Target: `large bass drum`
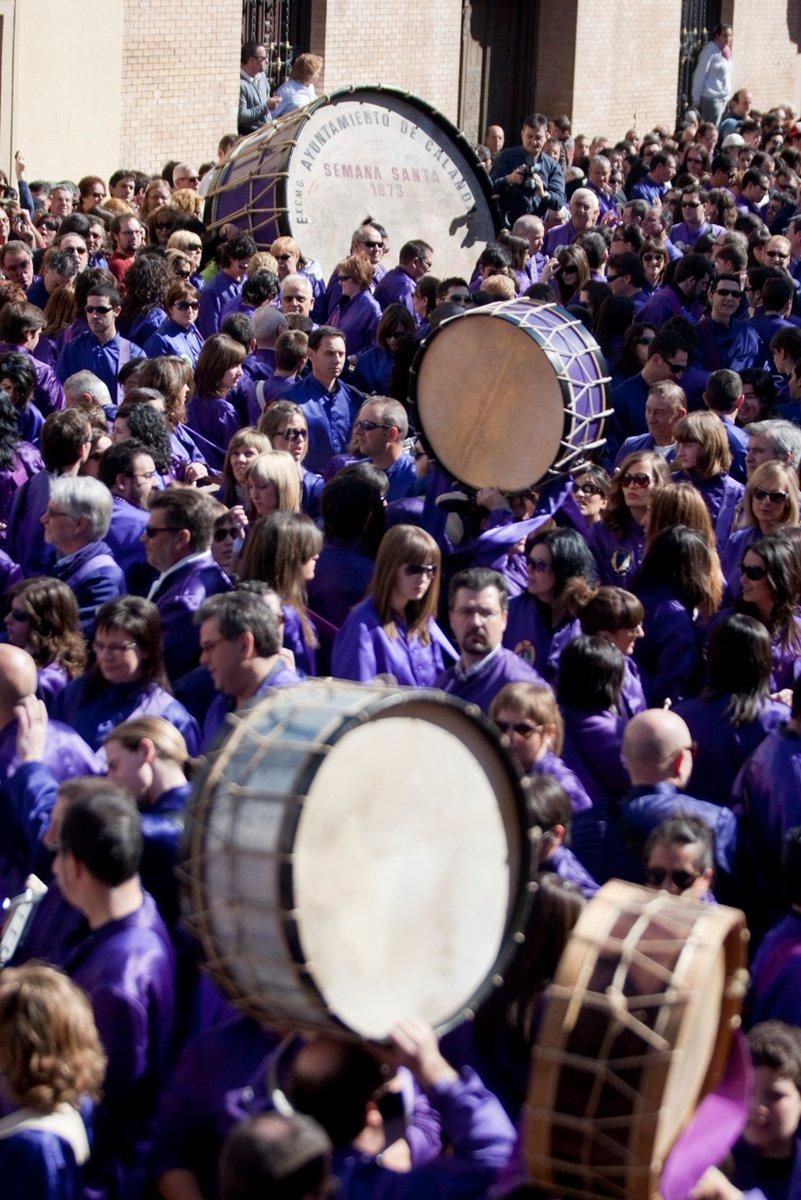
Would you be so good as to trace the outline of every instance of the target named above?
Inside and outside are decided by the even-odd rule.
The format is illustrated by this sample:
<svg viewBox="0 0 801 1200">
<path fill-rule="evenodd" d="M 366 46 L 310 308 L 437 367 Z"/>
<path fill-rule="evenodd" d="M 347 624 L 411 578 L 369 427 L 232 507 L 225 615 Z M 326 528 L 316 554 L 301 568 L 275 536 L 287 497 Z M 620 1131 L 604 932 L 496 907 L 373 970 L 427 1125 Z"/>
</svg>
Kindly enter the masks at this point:
<svg viewBox="0 0 801 1200">
<path fill-rule="evenodd" d="M 331 94 L 239 140 L 217 170 L 210 187 L 206 218 L 212 229 L 229 222 L 267 248 L 278 235 L 294 236 L 306 257 L 316 259 L 329 269 L 349 252 L 353 230 L 369 214 L 388 229 L 392 242 L 392 262 L 404 241 L 422 239 L 434 247 L 436 272 L 441 279 L 452 274 L 471 276 L 479 252 L 500 227 L 488 177 L 466 137 L 440 113 L 416 97 L 395 89 L 376 86 L 348 88 Z"/>
<path fill-rule="evenodd" d="M 597 1200 L 654 1200 L 667 1154 L 692 1116 L 701 1097 L 721 1081 L 748 981 L 745 969 L 747 934 L 743 914 L 737 910 L 696 902 L 613 880 L 587 906 L 571 934 L 553 984 L 548 990 L 534 1054 L 528 1101 L 524 1110 L 524 1151 L 530 1177 L 549 1195 Z"/>
<path fill-rule="evenodd" d="M 443 322 L 426 341 L 415 361 L 411 377 L 411 395 L 425 443 L 446 471 L 472 488 L 495 486 L 504 491 L 518 491 L 564 473 L 602 443 L 603 423 L 610 410 L 607 403 L 608 371 L 599 347 L 582 323 L 559 305 L 517 300 L 488 305 Z"/>
<path fill-rule="evenodd" d="M 398 1017 L 417 1014 L 442 1032 L 470 1014 L 499 981 L 524 927 L 536 864 L 537 834 L 527 824 L 524 783 L 490 723 L 477 711 L 437 691 L 369 687 L 327 681 L 285 689 L 228 721 L 229 728 L 195 789 L 187 823 L 187 916 L 200 938 L 212 976 L 239 1006 L 262 1022 L 381 1039 Z"/>
</svg>

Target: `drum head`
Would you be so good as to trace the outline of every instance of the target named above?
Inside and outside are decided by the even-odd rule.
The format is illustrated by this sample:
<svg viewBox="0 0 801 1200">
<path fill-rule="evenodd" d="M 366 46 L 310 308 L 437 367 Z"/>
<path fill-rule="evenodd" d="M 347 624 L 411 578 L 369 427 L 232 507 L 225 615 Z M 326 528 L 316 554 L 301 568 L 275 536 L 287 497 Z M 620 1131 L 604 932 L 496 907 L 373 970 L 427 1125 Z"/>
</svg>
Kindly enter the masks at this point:
<svg viewBox="0 0 801 1200">
<path fill-rule="evenodd" d="M 214 750 L 194 792 L 186 827 L 187 919 L 200 936 L 211 974 L 240 1006 L 261 1021 L 383 1039 L 397 1018 L 417 1014 L 442 1032 L 475 1010 L 517 949 L 513 935 L 524 926 L 530 902 L 529 880 L 536 871 L 537 838 L 530 829 L 521 775 L 486 718 L 442 693 L 312 681 L 277 693 L 228 720 L 228 734 Z"/>
<path fill-rule="evenodd" d="M 211 223 L 217 225 L 230 220 L 242 231 L 250 232 L 264 249 L 280 234 L 293 235 L 307 258 L 317 259 L 327 273 L 348 252 L 357 222 L 371 213 L 390 231 L 392 246 L 387 266 L 395 263 L 398 249 L 407 241 L 422 239 L 435 248 L 434 268 L 438 276 L 471 275 L 479 250 L 494 237 L 499 224 L 488 178 L 465 135 L 434 109 L 409 94 L 382 87 L 356 87 L 332 94 L 238 142 L 215 176 L 209 192 Z"/>
<path fill-rule="evenodd" d="M 522 490 L 540 480 L 558 458 L 565 427 L 563 390 L 550 359 L 522 323 L 502 318 L 501 306 L 492 306 L 489 312 L 478 311 L 446 322 L 425 348 L 417 373 L 416 400 L 421 425 L 438 461 L 452 474 L 474 488 L 497 486 L 506 491 Z M 515 309 L 527 307 L 534 311 L 536 306 L 517 303 Z"/>
</svg>

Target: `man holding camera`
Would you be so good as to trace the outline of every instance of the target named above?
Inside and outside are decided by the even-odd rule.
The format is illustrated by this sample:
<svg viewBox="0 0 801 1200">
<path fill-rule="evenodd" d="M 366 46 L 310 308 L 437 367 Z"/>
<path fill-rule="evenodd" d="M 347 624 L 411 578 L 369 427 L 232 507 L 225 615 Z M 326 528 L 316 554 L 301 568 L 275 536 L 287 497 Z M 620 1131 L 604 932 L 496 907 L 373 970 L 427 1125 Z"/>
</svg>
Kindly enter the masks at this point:
<svg viewBox="0 0 801 1200">
<path fill-rule="evenodd" d="M 532 114 L 525 119 L 521 133 L 522 145 L 502 150 L 495 162 L 492 173 L 492 181 L 497 192 L 500 208 L 509 226 L 521 215 L 533 215 L 544 218 L 549 210 L 559 210 L 565 205 L 565 186 L 562 168 L 556 160 L 542 152 L 548 133 L 548 118 L 541 114 Z"/>
</svg>

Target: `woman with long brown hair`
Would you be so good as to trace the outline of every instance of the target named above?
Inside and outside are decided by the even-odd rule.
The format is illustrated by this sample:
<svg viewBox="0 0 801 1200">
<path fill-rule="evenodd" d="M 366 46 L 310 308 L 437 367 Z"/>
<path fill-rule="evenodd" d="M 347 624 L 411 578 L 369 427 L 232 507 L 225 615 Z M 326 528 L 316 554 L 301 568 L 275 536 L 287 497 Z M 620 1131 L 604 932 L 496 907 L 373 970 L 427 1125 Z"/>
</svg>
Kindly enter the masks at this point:
<svg viewBox="0 0 801 1200">
<path fill-rule="evenodd" d="M 435 620 L 439 596 L 440 550 L 433 538 L 416 526 L 398 525 L 387 530 L 379 547 L 370 596 L 352 609 L 333 643 L 332 670 L 336 677 L 367 682 L 378 676 L 391 676 L 395 683 L 414 686 L 431 686 L 456 654 Z"/>
</svg>

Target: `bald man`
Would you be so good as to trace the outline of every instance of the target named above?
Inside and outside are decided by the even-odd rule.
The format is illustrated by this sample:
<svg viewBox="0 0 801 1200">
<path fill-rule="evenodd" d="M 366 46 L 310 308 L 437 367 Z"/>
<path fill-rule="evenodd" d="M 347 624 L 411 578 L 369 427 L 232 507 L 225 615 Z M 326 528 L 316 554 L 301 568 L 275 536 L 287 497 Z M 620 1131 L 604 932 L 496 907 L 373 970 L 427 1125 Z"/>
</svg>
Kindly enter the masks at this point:
<svg viewBox="0 0 801 1200">
<path fill-rule="evenodd" d="M 49 720 L 42 763 L 22 762 L 20 739 L 26 731 L 18 722 L 23 700 L 36 694 L 38 682 L 37 666 L 28 652 L 4 643 L 0 647 L 0 827 L 4 831 L 0 843 L 0 897 L 13 896 L 21 891 L 25 877 L 31 869 L 40 839 L 49 823 L 52 798 L 41 803 L 30 804 L 29 776 L 41 771 L 42 764 L 48 768 L 48 774 L 59 783 L 76 775 L 101 774 L 101 767 L 92 750 L 72 728 L 60 722 Z M 17 803 L 23 795 L 28 797 L 28 803 Z"/>
<path fill-rule="evenodd" d="M 663 709 L 648 709 L 631 718 L 624 731 L 622 755 L 632 786 L 621 802 L 614 820 L 609 822 L 607 853 L 608 875 L 644 883 L 642 860 L 644 844 L 652 830 L 669 818 L 694 817 L 703 821 L 713 830 L 715 838 L 715 863 L 725 892 L 727 884 L 731 889 L 731 878 L 736 850 L 737 828 L 734 816 L 730 810 L 693 797 L 684 790 L 691 779 L 694 749 L 689 728 L 683 719 L 674 712 Z"/>
</svg>

